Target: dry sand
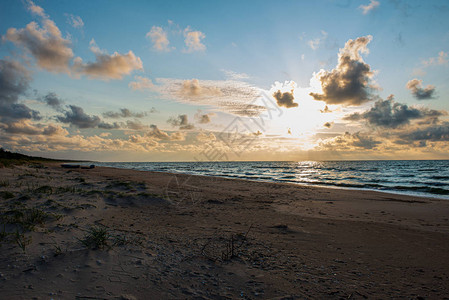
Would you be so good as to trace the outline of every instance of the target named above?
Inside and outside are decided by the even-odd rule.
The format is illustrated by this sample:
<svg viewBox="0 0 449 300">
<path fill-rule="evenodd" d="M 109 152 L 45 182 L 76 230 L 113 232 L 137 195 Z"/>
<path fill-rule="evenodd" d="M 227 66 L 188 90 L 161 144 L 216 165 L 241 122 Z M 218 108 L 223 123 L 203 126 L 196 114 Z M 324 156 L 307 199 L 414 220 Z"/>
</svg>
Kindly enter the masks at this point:
<svg viewBox="0 0 449 300">
<path fill-rule="evenodd" d="M 380 299 L 395 298 L 418 299 L 441 299 L 449 296 L 449 201 L 373 192 L 300 186 L 218 178 L 104 168 L 66 170 L 55 164 L 46 164 L 45 168 L 21 167 L 0 169 L 1 232 L 0 299 L 214 299 L 218 298 L 269 299 Z M 88 239 L 92 226 L 98 230 L 96 240 Z"/>
</svg>

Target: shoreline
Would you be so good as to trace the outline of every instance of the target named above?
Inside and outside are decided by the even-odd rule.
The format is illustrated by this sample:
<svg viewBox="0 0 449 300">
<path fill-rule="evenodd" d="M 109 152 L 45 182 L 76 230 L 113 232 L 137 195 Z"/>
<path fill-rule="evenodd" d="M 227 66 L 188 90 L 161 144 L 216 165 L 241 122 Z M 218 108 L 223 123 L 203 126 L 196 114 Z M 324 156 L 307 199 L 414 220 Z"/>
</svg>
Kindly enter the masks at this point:
<svg viewBox="0 0 449 300">
<path fill-rule="evenodd" d="M 318 298 L 323 299 L 348 298 L 354 299 L 377 298 L 443 298 L 449 294 L 449 201 L 392 194 L 382 192 L 301 186 L 289 183 L 274 183 L 225 178 L 102 167 L 91 169 L 63 169 L 56 163 L 49 163 L 40 169 L 21 166 L 11 169 L 0 169 L 2 180 L 0 203 L 7 231 L 14 232 L 15 228 L 23 228 L 22 242 L 31 239 L 23 252 L 12 234 L 1 243 L 0 288 L 6 298 L 30 298 L 35 297 L 124 299 L 235 298 L 262 299 L 280 297 L 284 299 Z M 19 211 L 39 212 L 46 217 L 25 231 L 20 219 L 10 219 Z M 105 230 L 104 244 L 93 244 L 88 238 L 93 228 Z"/>
<path fill-rule="evenodd" d="M 100 166 L 96 165 L 97 167 L 112 168 L 117 169 L 132 170 L 146 172 L 150 172 L 167 174 L 178 175 L 197 176 L 212 177 L 235 180 L 244 180 L 256 182 L 274 183 L 285 184 L 291 184 L 299 186 L 310 187 L 323 188 L 338 189 L 358 191 L 369 191 L 382 193 L 386 194 L 401 195 L 405 196 L 425 198 L 429 198 L 437 200 L 444 200 L 449 201 L 449 195 L 439 194 L 434 194 L 419 192 L 411 192 L 396 190 L 382 189 L 368 188 L 358 187 L 340 186 L 331 184 L 317 183 L 318 184 L 303 182 L 297 182 L 286 180 L 285 181 L 279 180 L 271 180 L 259 179 L 243 178 L 217 175 L 211 174 L 212 175 L 195 174 L 180 172 L 171 172 L 148 170 L 143 170 L 128 168 L 123 168 L 108 166 Z"/>
</svg>

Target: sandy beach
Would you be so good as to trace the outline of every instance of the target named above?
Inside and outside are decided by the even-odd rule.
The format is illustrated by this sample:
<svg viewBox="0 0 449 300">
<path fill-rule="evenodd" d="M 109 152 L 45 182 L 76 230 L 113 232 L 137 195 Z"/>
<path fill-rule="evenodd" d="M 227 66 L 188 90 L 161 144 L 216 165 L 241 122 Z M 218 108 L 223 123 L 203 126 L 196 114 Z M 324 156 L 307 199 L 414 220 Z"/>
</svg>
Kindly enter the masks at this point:
<svg viewBox="0 0 449 300">
<path fill-rule="evenodd" d="M 64 169 L 54 162 L 41 165 L 0 168 L 1 231 L 0 280 L 1 299 L 267 299 L 443 299 L 449 297 L 449 201 L 376 192 L 325 188 L 186 175 L 147 172 L 99 167 L 92 169 Z"/>
</svg>

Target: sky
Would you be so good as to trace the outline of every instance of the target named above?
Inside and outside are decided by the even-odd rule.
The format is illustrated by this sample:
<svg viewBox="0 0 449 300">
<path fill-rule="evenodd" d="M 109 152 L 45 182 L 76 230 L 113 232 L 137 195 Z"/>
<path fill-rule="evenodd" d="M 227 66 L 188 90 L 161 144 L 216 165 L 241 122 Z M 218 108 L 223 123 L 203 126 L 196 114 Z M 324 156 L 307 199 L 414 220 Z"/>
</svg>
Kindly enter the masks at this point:
<svg viewBox="0 0 449 300">
<path fill-rule="evenodd" d="M 103 161 L 145 161 L 290 160 L 449 159 L 449 1 L 359 0 L 279 1 L 76 1 L 23 0 L 19 1 L 0 1 L 0 148 L 37 156 Z"/>
</svg>

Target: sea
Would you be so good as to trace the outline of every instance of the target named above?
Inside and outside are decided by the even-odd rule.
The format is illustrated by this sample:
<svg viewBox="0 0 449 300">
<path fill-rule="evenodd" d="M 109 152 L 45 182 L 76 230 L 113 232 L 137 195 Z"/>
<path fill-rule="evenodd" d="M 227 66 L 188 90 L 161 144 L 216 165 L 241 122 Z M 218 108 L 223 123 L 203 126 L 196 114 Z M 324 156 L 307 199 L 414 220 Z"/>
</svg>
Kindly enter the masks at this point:
<svg viewBox="0 0 449 300">
<path fill-rule="evenodd" d="M 366 190 L 371 190 L 444 199 L 449 200 L 449 160 L 380 160 L 376 161 L 371 160 L 367 161 L 285 161 L 231 162 L 227 161 L 223 162 L 95 162 L 96 165 L 145 171 L 177 173 L 197 175 L 214 176 L 258 181 L 291 183 L 301 185 L 307 185 Z"/>
</svg>

